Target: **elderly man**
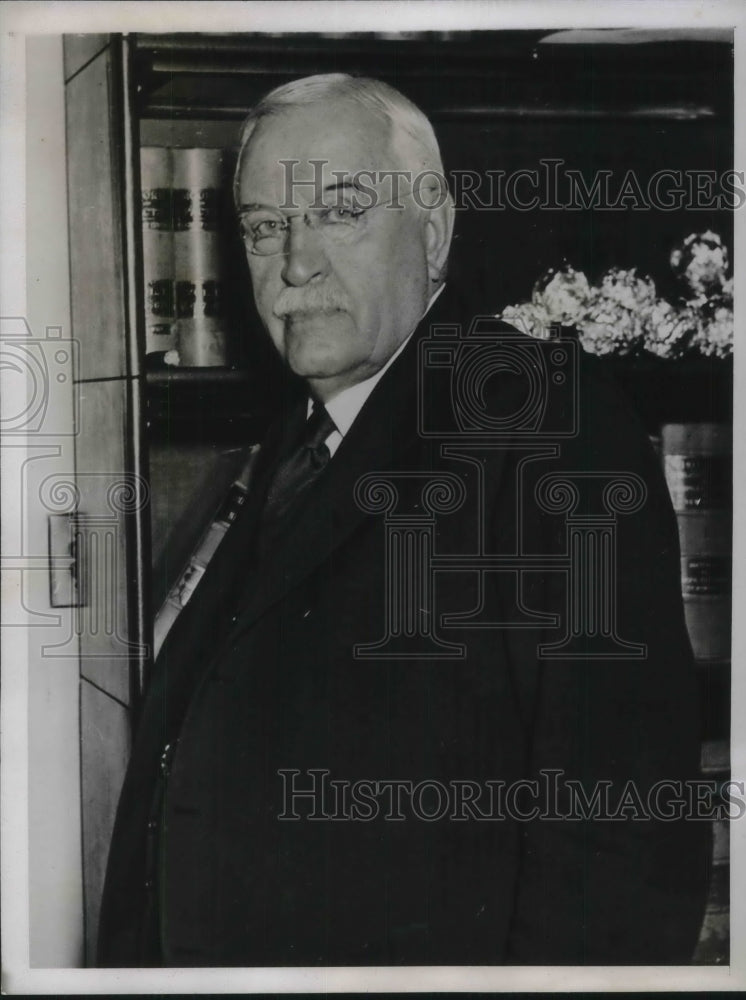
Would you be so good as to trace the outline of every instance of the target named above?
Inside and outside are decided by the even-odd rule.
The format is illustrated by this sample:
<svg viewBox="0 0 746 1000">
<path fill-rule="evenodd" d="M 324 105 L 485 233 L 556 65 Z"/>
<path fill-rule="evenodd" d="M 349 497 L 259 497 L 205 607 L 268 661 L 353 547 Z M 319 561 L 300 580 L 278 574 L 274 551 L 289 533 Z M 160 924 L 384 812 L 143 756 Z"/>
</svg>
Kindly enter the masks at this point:
<svg viewBox="0 0 746 1000">
<path fill-rule="evenodd" d="M 676 525 L 647 437 L 611 386 L 598 383 L 569 343 L 529 341 L 494 320 L 476 320 L 444 282 L 454 216 L 432 127 L 422 113 L 394 89 L 375 81 L 332 75 L 303 79 L 273 91 L 255 108 L 244 127 L 234 189 L 259 316 L 290 373 L 278 420 L 261 448 L 247 502 L 166 642 L 156 664 L 121 800 L 110 855 L 100 928 L 100 962 L 107 965 L 685 964 L 697 940 L 707 876 L 707 828 L 675 808 L 698 763 L 693 669 L 679 594 Z"/>
</svg>

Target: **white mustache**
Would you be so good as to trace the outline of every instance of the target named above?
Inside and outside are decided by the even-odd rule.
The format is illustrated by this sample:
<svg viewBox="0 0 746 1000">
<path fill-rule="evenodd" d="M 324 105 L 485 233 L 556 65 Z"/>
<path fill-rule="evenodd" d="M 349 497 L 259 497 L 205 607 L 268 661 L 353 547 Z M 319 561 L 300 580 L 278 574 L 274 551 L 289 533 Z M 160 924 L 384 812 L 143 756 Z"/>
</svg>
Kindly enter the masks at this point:
<svg viewBox="0 0 746 1000">
<path fill-rule="evenodd" d="M 350 303 L 345 293 L 329 285 L 320 285 L 303 288 L 288 287 L 282 290 L 273 307 L 273 314 L 280 319 L 292 314 L 299 313 L 350 311 Z"/>
</svg>

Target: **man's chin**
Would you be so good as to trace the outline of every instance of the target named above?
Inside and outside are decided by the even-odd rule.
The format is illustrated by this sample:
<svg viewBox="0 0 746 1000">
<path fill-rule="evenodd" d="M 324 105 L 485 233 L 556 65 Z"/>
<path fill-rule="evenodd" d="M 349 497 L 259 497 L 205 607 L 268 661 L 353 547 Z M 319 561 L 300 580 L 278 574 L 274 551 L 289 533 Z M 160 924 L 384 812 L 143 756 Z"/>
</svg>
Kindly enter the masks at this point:
<svg viewBox="0 0 746 1000">
<path fill-rule="evenodd" d="M 294 374 L 306 380 L 319 380 L 338 377 L 345 370 L 338 355 L 332 355 L 323 352 L 299 351 L 289 353 L 287 361 L 289 367 Z"/>
<path fill-rule="evenodd" d="M 344 358 L 354 340 L 354 327 L 349 314 L 337 311 L 332 313 L 297 314 L 286 321 L 284 336 L 285 356 L 290 367 L 297 375 L 306 378 L 322 378 L 336 375 L 344 365 Z"/>
</svg>

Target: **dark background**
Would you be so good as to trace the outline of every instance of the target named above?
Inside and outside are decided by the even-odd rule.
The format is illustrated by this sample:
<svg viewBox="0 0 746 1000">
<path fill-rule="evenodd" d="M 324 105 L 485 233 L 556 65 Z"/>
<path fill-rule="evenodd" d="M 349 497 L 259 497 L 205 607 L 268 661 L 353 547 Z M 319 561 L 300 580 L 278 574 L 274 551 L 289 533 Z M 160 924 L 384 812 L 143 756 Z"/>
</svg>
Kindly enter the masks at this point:
<svg viewBox="0 0 746 1000">
<path fill-rule="evenodd" d="M 733 44 L 687 38 L 672 30 L 668 39 L 634 44 L 556 44 L 557 34 L 545 31 L 314 35 L 310 34 L 142 35 L 133 37 L 137 119 L 141 145 L 237 147 L 241 122 L 252 106 L 273 87 L 313 73 L 343 72 L 385 79 L 413 100 L 432 120 L 440 143 L 446 172 L 540 170 L 543 158 L 564 160 L 561 170 L 579 170 L 590 188 L 597 171 L 610 171 L 609 190 L 616 197 L 628 172 L 633 171 L 644 193 L 650 177 L 660 170 L 725 172 L 733 167 Z M 535 281 L 549 268 L 567 262 L 584 271 L 593 284 L 610 266 L 635 267 L 653 277 L 660 293 L 673 300 L 680 293 L 669 268 L 670 251 L 690 233 L 713 229 L 732 246 L 732 210 L 716 209 L 519 210 L 506 204 L 494 210 L 459 209 L 449 275 L 478 309 L 495 311 L 529 298 Z M 158 480 L 170 483 L 171 506 L 157 522 L 154 539 L 163 539 L 162 527 L 179 519 L 179 509 L 192 497 L 206 494 L 206 480 L 215 480 L 215 448 L 258 440 L 272 411 L 282 373 L 254 309 L 247 267 L 232 206 L 230 173 L 226 173 L 222 222 L 228 288 L 228 327 L 232 370 L 166 370 L 150 355 L 148 411 L 154 498 L 159 496 Z M 652 434 L 663 419 L 730 419 L 730 368 L 702 360 L 671 374 L 667 363 L 635 361 L 631 366 L 623 360 L 618 372 Z"/>
<path fill-rule="evenodd" d="M 649 179 L 659 170 L 724 172 L 733 168 L 733 50 L 729 41 L 683 40 L 674 30 L 668 39 L 634 44 L 557 44 L 548 31 L 482 32 L 318 35 L 307 34 L 143 35 L 133 37 L 137 116 L 141 145 L 237 147 L 241 122 L 252 106 L 273 87 L 313 73 L 343 72 L 385 79 L 413 100 L 432 120 L 440 143 L 446 172 L 539 170 L 543 159 L 563 160 L 561 171 L 578 170 L 589 188 L 598 171 L 610 172 L 609 189 L 614 198 L 631 170 L 645 193 Z M 636 268 L 655 279 L 659 292 L 672 300 L 681 292 L 669 270 L 670 251 L 690 233 L 713 229 L 732 246 L 732 212 L 728 207 L 663 209 L 520 210 L 505 204 L 495 210 L 458 209 L 449 280 L 456 282 L 476 309 L 495 311 L 529 298 L 535 281 L 548 269 L 567 261 L 596 283 L 608 267 Z M 170 505 L 152 534 L 161 541 L 190 497 L 210 495 L 205 481 L 219 481 L 214 448 L 258 440 L 278 398 L 279 366 L 254 309 L 248 272 L 231 201 L 231 177 L 227 172 L 222 212 L 232 370 L 164 370 L 151 355 L 148 399 L 154 504 L 168 482 Z M 652 434 L 664 419 L 730 419 L 730 367 L 701 360 L 671 376 L 667 362 L 622 362 L 618 371 Z"/>
<path fill-rule="evenodd" d="M 315 72 L 346 72 L 383 78 L 417 103 L 434 122 L 447 172 L 538 169 L 543 158 L 563 159 L 565 169 L 579 169 L 589 185 L 598 170 L 611 171 L 610 190 L 617 193 L 628 170 L 634 171 L 643 189 L 656 170 L 715 171 L 718 177 L 733 166 L 733 52 L 728 43 L 671 39 L 640 44 L 556 44 L 546 31 L 486 31 L 385 36 L 259 35 L 141 36 L 136 40 L 144 143 L 165 135 L 175 145 L 188 127 L 189 143 L 236 145 L 240 122 L 251 106 L 272 87 Z M 505 208 L 494 211 L 459 211 L 451 274 L 475 299 L 498 310 L 529 297 L 534 281 L 548 268 L 566 260 L 595 282 L 608 266 L 637 267 L 654 278 L 662 293 L 675 294 L 667 262 L 671 249 L 691 232 L 713 229 L 732 245 L 732 214 L 728 208 L 571 211 Z M 247 313 L 244 267 L 234 275 L 241 305 L 233 321 L 240 324 Z"/>
</svg>

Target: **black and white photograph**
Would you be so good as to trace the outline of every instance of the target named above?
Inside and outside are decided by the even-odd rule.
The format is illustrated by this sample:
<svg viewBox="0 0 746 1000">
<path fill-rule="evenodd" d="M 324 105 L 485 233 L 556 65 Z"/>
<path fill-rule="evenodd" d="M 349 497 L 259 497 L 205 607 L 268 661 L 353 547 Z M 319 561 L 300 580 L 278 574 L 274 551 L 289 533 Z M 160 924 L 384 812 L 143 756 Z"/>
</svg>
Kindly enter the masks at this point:
<svg viewBox="0 0 746 1000">
<path fill-rule="evenodd" d="M 742 745 L 743 547 L 735 518 L 743 472 L 739 297 L 746 197 L 742 6 L 721 2 L 340 2 L 288 3 L 6 3 L 2 27 L 0 337 L 2 500 L 2 990 L 9 994 L 619 990 L 732 990 L 745 984 L 737 881 L 746 813 Z"/>
</svg>

